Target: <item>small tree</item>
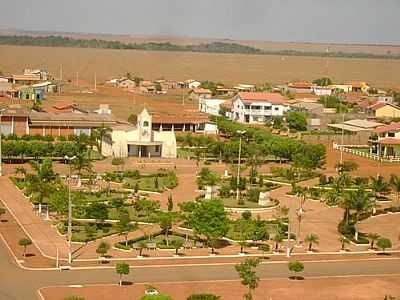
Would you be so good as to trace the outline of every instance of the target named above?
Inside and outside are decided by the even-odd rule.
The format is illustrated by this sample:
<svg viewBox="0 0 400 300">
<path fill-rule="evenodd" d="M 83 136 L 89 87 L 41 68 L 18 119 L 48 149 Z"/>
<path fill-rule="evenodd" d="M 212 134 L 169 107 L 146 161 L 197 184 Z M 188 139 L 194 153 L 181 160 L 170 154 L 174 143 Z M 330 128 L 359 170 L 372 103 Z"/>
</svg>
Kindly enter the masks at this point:
<svg viewBox="0 0 400 300">
<path fill-rule="evenodd" d="M 128 233 L 135 229 L 135 226 L 130 223 L 131 222 L 129 214 L 127 210 L 125 209 L 120 209 L 119 214 L 119 220 L 117 226 L 119 233 L 125 237 L 125 246 L 128 246 Z"/>
<path fill-rule="evenodd" d="M 27 247 L 31 245 L 32 243 L 33 242 L 29 239 L 27 238 L 23 238 L 19 240 L 19 245 L 23 247 L 24 249 L 23 253 L 23 257 L 26 257 L 26 251 Z"/>
<path fill-rule="evenodd" d="M 253 300 L 252 293 L 258 286 L 259 280 L 260 280 L 256 273 L 256 270 L 255 270 L 258 265 L 260 261 L 257 259 L 246 259 L 244 262 L 239 264 L 235 265 L 235 268 L 238 273 L 240 278 L 243 285 L 248 287 L 248 292 L 244 295 L 244 299 L 247 300 Z"/>
<path fill-rule="evenodd" d="M 350 243 L 349 239 L 344 236 L 342 236 L 338 239 L 341 244 L 341 250 L 344 251 L 345 249 L 345 245 Z"/>
<path fill-rule="evenodd" d="M 182 239 L 173 239 L 171 243 L 172 243 L 172 244 L 175 249 L 175 254 L 178 255 L 179 255 L 179 250 L 183 245 L 184 243 Z"/>
<path fill-rule="evenodd" d="M 310 233 L 312 234 L 307 235 L 305 239 L 305 242 L 309 243 L 308 251 L 312 251 L 312 248 L 313 244 L 319 244 L 319 238 L 316 234 Z"/>
<path fill-rule="evenodd" d="M 129 264 L 125 263 L 126 262 L 116 263 L 116 273 L 120 276 L 119 279 L 119 284 L 121 287 L 122 283 L 122 278 L 124 275 L 128 275 L 130 271 L 129 266 Z"/>
<path fill-rule="evenodd" d="M 147 248 L 147 244 L 146 241 L 142 240 L 143 241 L 139 241 L 137 245 L 137 246 L 139 250 L 139 256 L 142 256 L 143 249 L 146 249 Z"/>
<path fill-rule="evenodd" d="M 370 241 L 370 249 L 374 249 L 374 245 L 376 241 L 377 242 L 378 241 L 380 236 L 378 234 L 374 233 L 370 233 L 369 235 L 368 233 L 368 237 Z"/>
<path fill-rule="evenodd" d="M 172 194 L 170 194 L 168 195 L 168 199 L 167 208 L 170 213 L 173 209 L 174 204 L 173 203 Z"/>
<path fill-rule="evenodd" d="M 273 240 L 275 243 L 275 251 L 277 252 L 279 248 L 279 244 L 283 241 L 283 235 L 280 233 L 276 233 L 273 239 Z"/>
<path fill-rule="evenodd" d="M 269 252 L 270 250 L 270 245 L 268 244 L 262 244 L 257 248 L 262 251 L 262 255 L 264 259 L 265 257 L 265 253 Z"/>
<path fill-rule="evenodd" d="M 299 279 L 299 276 L 297 276 L 297 273 L 299 273 L 303 271 L 304 269 L 304 264 L 302 262 L 298 261 L 291 261 L 293 262 L 289 262 L 288 267 L 289 271 L 294 272 L 295 276 L 294 275 L 294 279 Z"/>
<path fill-rule="evenodd" d="M 379 238 L 377 242 L 377 246 L 381 249 L 382 249 L 383 253 L 385 253 L 385 251 L 387 248 L 391 248 L 392 247 L 392 243 L 390 239 L 384 238 Z"/>
<path fill-rule="evenodd" d="M 102 241 L 98 246 L 96 250 L 96 253 L 100 255 L 100 257 L 105 257 L 110 248 L 110 245 L 106 242 Z"/>
</svg>

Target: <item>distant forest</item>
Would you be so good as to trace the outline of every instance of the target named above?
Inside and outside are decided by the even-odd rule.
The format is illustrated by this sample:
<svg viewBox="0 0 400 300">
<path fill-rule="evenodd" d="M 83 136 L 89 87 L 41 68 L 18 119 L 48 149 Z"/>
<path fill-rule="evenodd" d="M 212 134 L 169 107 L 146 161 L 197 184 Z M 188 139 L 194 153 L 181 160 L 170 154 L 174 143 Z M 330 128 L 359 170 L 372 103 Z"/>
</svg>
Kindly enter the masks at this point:
<svg viewBox="0 0 400 300">
<path fill-rule="evenodd" d="M 215 42 L 209 43 L 204 43 L 196 45 L 177 45 L 169 42 L 157 43 L 152 42 L 144 43 L 125 43 L 117 41 L 113 41 L 96 39 L 76 39 L 67 37 L 50 35 L 51 36 L 30 36 L 26 35 L 16 36 L 10 36 L 2 35 L 0 38 L 0 45 L 42 46 L 51 47 L 65 47 L 88 48 L 117 49 L 147 50 L 158 51 L 204 52 L 215 53 L 249 54 L 264 55 L 299 56 L 328 57 L 351 58 L 384 59 L 400 59 L 400 54 L 378 54 L 359 52 L 360 53 L 338 52 L 314 52 L 291 50 L 265 50 L 236 43 Z"/>
</svg>

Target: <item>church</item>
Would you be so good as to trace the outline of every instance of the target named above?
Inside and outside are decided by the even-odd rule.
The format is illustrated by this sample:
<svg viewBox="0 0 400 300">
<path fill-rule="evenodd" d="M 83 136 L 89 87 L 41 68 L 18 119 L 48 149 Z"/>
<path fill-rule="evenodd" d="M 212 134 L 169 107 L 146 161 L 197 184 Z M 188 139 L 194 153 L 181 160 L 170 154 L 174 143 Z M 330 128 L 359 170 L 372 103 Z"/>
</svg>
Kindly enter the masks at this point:
<svg viewBox="0 0 400 300">
<path fill-rule="evenodd" d="M 119 124 L 112 127 L 111 139 L 103 139 L 102 152 L 103 156 L 122 157 L 135 157 L 150 158 L 154 157 L 169 158 L 176 158 L 177 154 L 177 150 L 175 133 L 172 131 L 152 131 L 152 117 L 146 109 L 144 109 L 137 117 L 137 125 L 135 126 L 128 124 Z"/>
</svg>

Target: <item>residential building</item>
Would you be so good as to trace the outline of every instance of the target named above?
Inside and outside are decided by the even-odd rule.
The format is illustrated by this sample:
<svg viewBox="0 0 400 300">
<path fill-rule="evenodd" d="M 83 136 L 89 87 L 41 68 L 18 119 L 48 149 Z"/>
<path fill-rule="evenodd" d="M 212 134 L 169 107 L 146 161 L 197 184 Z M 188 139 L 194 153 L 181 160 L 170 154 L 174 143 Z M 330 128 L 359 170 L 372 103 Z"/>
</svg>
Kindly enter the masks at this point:
<svg viewBox="0 0 400 300">
<path fill-rule="evenodd" d="M 126 78 L 124 78 L 117 81 L 117 87 L 126 89 L 131 90 L 135 88 L 136 86 L 135 80 L 134 82 L 133 80 Z"/>
<path fill-rule="evenodd" d="M 7 92 L 11 90 L 12 88 L 12 84 L 7 81 L 0 81 L 0 97 L 3 97 L 7 95 Z"/>
<path fill-rule="evenodd" d="M 238 92 L 255 92 L 256 90 L 256 86 L 253 84 L 238 84 L 238 85 L 234 87 L 234 90 Z"/>
<path fill-rule="evenodd" d="M 335 124 L 328 124 L 327 127 L 337 132 L 343 132 L 347 135 L 352 135 L 354 136 L 353 140 L 354 144 L 366 144 L 371 136 L 374 134 L 374 130 L 380 126 L 382 126 L 382 123 L 367 120 L 359 119 L 349 120 L 341 123 Z"/>
<path fill-rule="evenodd" d="M 211 90 L 202 88 L 198 88 L 191 90 L 189 93 L 189 98 L 196 101 L 200 99 L 200 98 L 209 99 L 212 97 L 212 93 Z"/>
<path fill-rule="evenodd" d="M 7 135 L 14 134 L 20 136 L 24 135 L 29 134 L 29 126 L 28 121 L 29 121 L 27 108 L 26 109 L 19 105 L 15 105 L 5 106 L 4 105 L 0 107 L 0 129 L 2 135 Z"/>
<path fill-rule="evenodd" d="M 375 135 L 371 140 L 372 145 L 371 152 L 373 152 L 384 158 L 400 158 L 400 122 L 395 123 L 391 123 L 391 124 L 378 127 L 374 130 Z"/>
<path fill-rule="evenodd" d="M 178 115 L 172 114 L 154 114 L 152 117 L 152 129 L 155 131 L 176 131 L 200 133 L 209 134 L 214 134 L 218 133 L 217 125 L 209 120 L 208 115 L 201 113 L 183 113 Z"/>
<path fill-rule="evenodd" d="M 221 105 L 222 104 L 228 100 L 217 99 L 201 98 L 199 100 L 199 111 L 208 114 L 218 116 L 220 115 Z"/>
<path fill-rule="evenodd" d="M 367 92 L 370 87 L 366 82 L 353 82 L 349 84 L 352 86 L 352 92 L 358 92 L 367 93 Z"/>
<path fill-rule="evenodd" d="M 329 96 L 333 94 L 335 90 L 333 87 L 329 86 L 312 86 L 311 89 L 314 94 L 320 96 Z"/>
<path fill-rule="evenodd" d="M 121 124 L 112 126 L 111 140 L 106 139 L 103 141 L 102 154 L 106 156 L 123 157 L 127 157 L 131 156 L 138 157 L 151 157 L 176 158 L 177 154 L 176 139 L 174 131 L 153 131 L 152 117 L 146 109 L 145 109 L 138 115 L 136 127 L 128 124 Z"/>
<path fill-rule="evenodd" d="M 376 118 L 400 118 L 400 107 L 391 103 L 381 102 L 378 102 L 368 108 L 373 111 Z"/>
<path fill-rule="evenodd" d="M 241 123 L 264 123 L 274 117 L 281 117 L 289 110 L 289 106 L 283 96 L 278 93 L 270 93 L 254 92 L 252 93 L 239 93 L 233 98 L 232 103 L 232 113 L 231 118 Z"/>
<path fill-rule="evenodd" d="M 37 88 L 32 85 L 28 85 L 30 86 L 21 86 L 16 88 L 16 89 L 18 92 L 18 98 L 24 100 L 28 100 L 41 101 L 45 99 L 45 93 L 44 89 L 40 87 L 38 88 Z"/>
<path fill-rule="evenodd" d="M 313 86 L 313 84 L 308 82 L 294 82 L 292 83 L 288 83 L 287 86 L 287 91 L 294 94 L 308 94 L 313 92 L 312 88 Z"/>
</svg>

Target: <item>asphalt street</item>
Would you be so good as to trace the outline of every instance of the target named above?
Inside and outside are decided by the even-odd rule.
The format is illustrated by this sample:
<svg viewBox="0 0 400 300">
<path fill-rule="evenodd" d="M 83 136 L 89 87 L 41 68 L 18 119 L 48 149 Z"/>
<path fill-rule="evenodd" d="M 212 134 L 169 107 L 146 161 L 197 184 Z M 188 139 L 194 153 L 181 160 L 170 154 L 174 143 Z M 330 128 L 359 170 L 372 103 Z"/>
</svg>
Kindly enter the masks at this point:
<svg viewBox="0 0 400 300">
<path fill-rule="evenodd" d="M 103 284 L 117 283 L 118 277 L 115 273 L 114 269 L 90 270 L 50 271 L 32 271 L 19 268 L 10 255 L 1 242 L 0 251 L 0 300 L 17 300 L 36 299 L 36 292 L 39 288 L 47 286 L 66 285 Z M 134 282 L 159 282 L 204 281 L 230 280 L 238 278 L 233 264 L 212 264 L 208 265 L 174 266 L 162 266 L 132 267 L 130 275 L 125 279 Z M 337 261 L 318 261 L 305 263 L 305 271 L 301 274 L 305 277 L 336 276 L 376 275 L 395 274 L 400 274 L 400 259 L 392 259 L 385 257 L 371 260 Z M 287 267 L 287 262 L 265 262 L 258 267 L 259 276 L 264 279 L 273 278 L 287 278 L 289 274 Z"/>
</svg>

